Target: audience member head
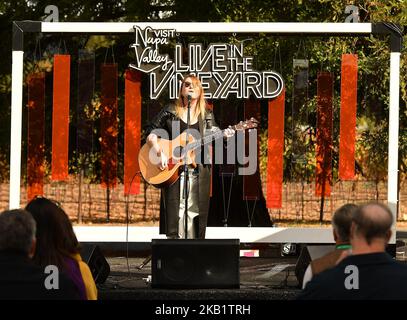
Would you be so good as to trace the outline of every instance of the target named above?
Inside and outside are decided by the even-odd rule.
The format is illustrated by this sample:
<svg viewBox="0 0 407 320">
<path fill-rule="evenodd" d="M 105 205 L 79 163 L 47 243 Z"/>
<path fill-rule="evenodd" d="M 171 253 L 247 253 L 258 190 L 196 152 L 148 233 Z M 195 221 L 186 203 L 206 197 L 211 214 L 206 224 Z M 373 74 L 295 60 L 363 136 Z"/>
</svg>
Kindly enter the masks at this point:
<svg viewBox="0 0 407 320">
<path fill-rule="evenodd" d="M 354 204 L 345 204 L 335 211 L 332 220 L 334 239 L 337 244 L 344 243 L 350 243 L 350 235 L 353 216 L 355 212 L 358 208 L 358 206 Z"/>
<path fill-rule="evenodd" d="M 375 252 L 384 251 L 387 244 L 391 236 L 391 227 L 393 223 L 393 216 L 391 211 L 386 205 L 378 203 L 370 203 L 360 207 L 355 213 L 353 219 L 351 233 L 351 238 L 353 253 L 357 253 L 359 251 L 367 253 L 370 252 Z"/>
<path fill-rule="evenodd" d="M 35 220 L 37 225 L 37 231 L 36 235 L 37 239 L 37 248 L 34 257 L 34 261 L 39 265 L 47 265 L 54 264 L 61 268 L 65 268 L 65 257 L 75 254 L 79 252 L 79 244 L 74 232 L 72 225 L 67 215 L 60 206 L 60 205 L 46 198 L 38 197 L 28 203 L 26 210 L 30 212 Z"/>
<path fill-rule="evenodd" d="M 15 210 L 7 210 L 0 214 L 0 251 L 10 251 L 22 253 L 31 258 L 33 257 L 35 251 L 36 239 L 35 237 L 36 233 L 36 224 L 30 213 L 21 209 L 17 209 Z"/>
</svg>

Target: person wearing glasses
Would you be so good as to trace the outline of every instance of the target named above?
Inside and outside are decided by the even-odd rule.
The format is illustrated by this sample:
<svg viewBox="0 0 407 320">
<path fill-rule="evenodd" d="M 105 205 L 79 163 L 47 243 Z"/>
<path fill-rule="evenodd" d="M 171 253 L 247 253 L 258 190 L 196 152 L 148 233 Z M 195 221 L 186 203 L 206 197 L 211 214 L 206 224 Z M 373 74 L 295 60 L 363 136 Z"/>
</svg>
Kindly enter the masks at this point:
<svg viewBox="0 0 407 320">
<path fill-rule="evenodd" d="M 33 258 L 34 263 L 42 267 L 50 265 L 56 266 L 72 280 L 76 287 L 81 300 L 97 300 L 97 290 L 96 285 L 88 265 L 82 261 L 80 254 L 80 246 L 68 216 L 58 203 L 49 199 L 38 196 L 29 202 L 25 209 L 30 212 L 36 223 L 37 228 L 36 233 L 36 240 L 37 246 Z"/>
<path fill-rule="evenodd" d="M 144 134 L 146 141 L 158 156 L 157 166 L 162 170 L 168 169 L 168 156 L 163 153 L 157 141 L 159 137 L 167 136 L 166 138 L 172 140 L 187 129 L 188 101 L 190 105 L 190 128 L 189 132 L 196 140 L 215 130 L 219 129 L 215 121 L 212 111 L 208 109 L 204 94 L 204 90 L 199 79 L 193 75 L 186 75 L 182 81 L 178 99 L 173 103 L 163 108 L 146 128 Z M 188 226 L 187 234 L 188 238 L 205 238 L 209 204 L 210 182 L 210 168 L 209 151 L 202 149 L 196 151 L 196 158 L 197 168 L 189 168 Z M 167 238 L 185 238 L 184 221 L 184 200 L 182 196 L 184 173 L 172 186 L 161 189 L 160 213 L 160 234 L 166 234 Z M 225 138 L 231 137 L 235 131 L 231 129 L 226 129 L 223 134 Z"/>
</svg>

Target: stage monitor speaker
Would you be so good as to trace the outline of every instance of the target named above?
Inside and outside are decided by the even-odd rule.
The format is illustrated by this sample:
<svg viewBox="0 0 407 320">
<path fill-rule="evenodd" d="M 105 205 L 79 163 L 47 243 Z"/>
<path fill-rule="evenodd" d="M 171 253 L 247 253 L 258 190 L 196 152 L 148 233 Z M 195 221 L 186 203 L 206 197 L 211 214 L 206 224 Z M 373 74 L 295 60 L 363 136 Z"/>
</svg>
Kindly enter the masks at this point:
<svg viewBox="0 0 407 320">
<path fill-rule="evenodd" d="M 87 263 L 90 269 L 96 284 L 100 284 L 105 282 L 110 273 L 110 266 L 107 261 L 98 245 L 85 244 L 81 243 L 81 256 L 83 261 Z"/>
<path fill-rule="evenodd" d="M 200 288 L 204 289 L 211 288 L 239 288 L 240 284 L 239 261 L 239 256 L 240 244 L 239 239 L 224 239 L 220 240 L 210 239 L 152 239 L 152 288 L 174 288 L 181 289 Z"/>
</svg>

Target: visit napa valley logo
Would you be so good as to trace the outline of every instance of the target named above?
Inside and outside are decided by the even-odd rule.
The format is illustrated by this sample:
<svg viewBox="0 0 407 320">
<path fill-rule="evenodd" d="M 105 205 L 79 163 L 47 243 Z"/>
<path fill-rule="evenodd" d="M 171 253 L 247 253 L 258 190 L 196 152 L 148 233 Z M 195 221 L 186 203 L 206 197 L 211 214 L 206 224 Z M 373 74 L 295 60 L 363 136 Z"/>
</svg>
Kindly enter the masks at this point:
<svg viewBox="0 0 407 320">
<path fill-rule="evenodd" d="M 135 58 L 134 62 L 129 64 L 130 67 L 148 74 L 150 78 L 150 99 L 157 99 L 167 87 L 170 99 L 177 99 L 183 75 L 194 74 L 199 78 L 205 91 L 205 99 L 226 99 L 231 95 L 246 99 L 251 95 L 261 99 L 269 99 L 278 96 L 283 89 L 284 84 L 280 75 L 273 71 L 258 71 L 253 68 L 253 57 L 244 55 L 243 42 L 238 45 L 223 43 L 209 44 L 205 49 L 201 43 L 192 43 L 188 44 L 187 56 L 183 56 L 184 48 L 180 43 L 169 42 L 178 35 L 175 29 L 154 29 L 148 26 L 144 29 L 134 25 L 135 41 L 130 47 L 134 50 Z M 175 47 L 172 56 L 160 53 L 160 46 L 171 46 Z"/>
</svg>

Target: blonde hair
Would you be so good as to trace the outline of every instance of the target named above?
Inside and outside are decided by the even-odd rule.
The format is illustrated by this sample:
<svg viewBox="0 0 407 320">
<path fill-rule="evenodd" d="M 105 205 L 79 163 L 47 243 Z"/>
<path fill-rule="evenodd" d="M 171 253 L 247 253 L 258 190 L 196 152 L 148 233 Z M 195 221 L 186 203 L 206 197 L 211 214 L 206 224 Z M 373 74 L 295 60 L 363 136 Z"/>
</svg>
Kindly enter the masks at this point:
<svg viewBox="0 0 407 320">
<path fill-rule="evenodd" d="M 182 90 L 183 87 L 186 79 L 190 78 L 194 87 L 198 87 L 200 91 L 199 97 L 197 103 L 194 115 L 197 119 L 200 115 L 203 120 L 205 116 L 206 106 L 206 101 L 204 97 L 204 90 L 200 81 L 196 76 L 192 75 L 186 75 L 182 81 L 180 89 L 179 96 L 176 102 L 175 103 L 175 110 L 178 117 L 181 118 L 182 114 L 184 111 L 183 103 Z"/>
</svg>

